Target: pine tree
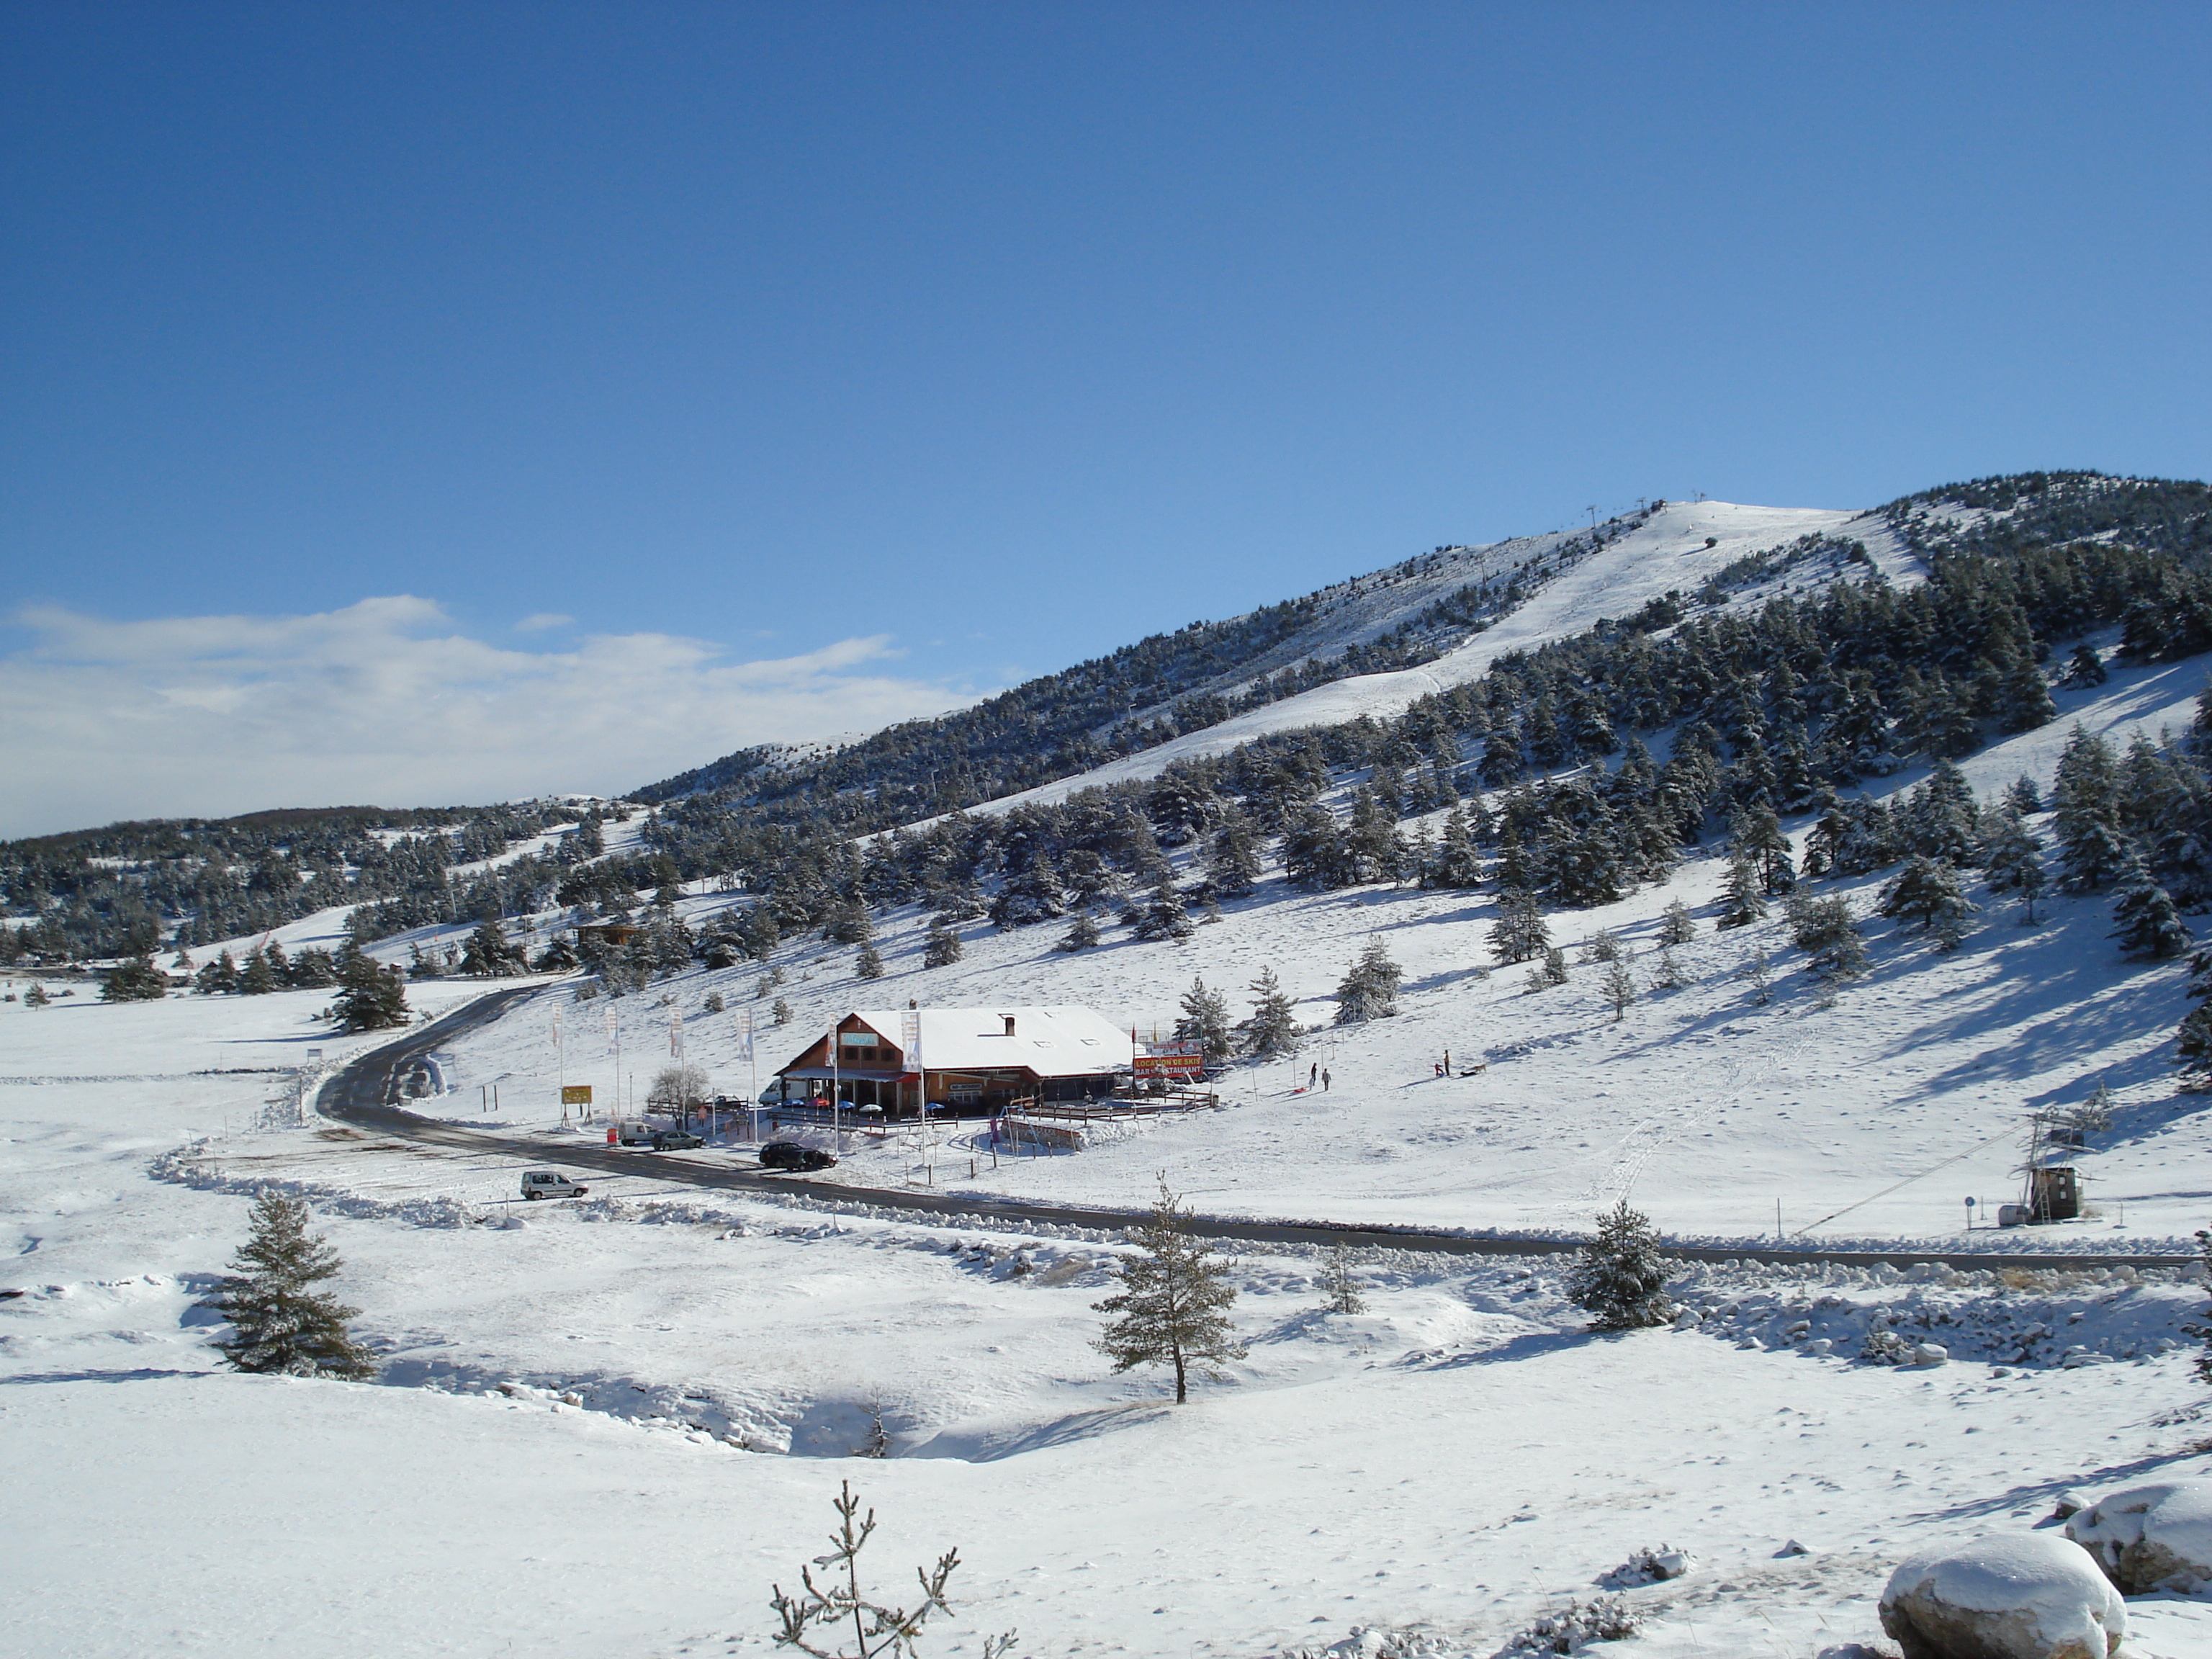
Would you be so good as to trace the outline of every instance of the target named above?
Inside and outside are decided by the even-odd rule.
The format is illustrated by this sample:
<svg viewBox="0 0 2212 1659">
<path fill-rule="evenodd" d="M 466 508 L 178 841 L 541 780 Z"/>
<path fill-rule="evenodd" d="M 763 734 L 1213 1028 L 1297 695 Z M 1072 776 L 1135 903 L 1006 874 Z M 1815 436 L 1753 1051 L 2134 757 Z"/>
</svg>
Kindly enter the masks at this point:
<svg viewBox="0 0 2212 1659">
<path fill-rule="evenodd" d="M 1727 883 L 1715 924 L 1717 929 L 1729 929 L 1748 925 L 1763 919 L 1766 914 L 1756 863 L 1750 854 L 1739 850 L 1730 860 Z"/>
<path fill-rule="evenodd" d="M 1991 891 L 2017 893 L 2025 908 L 2024 921 L 2030 926 L 2035 921 L 2033 904 L 2045 886 L 2042 841 L 2029 830 L 2016 807 L 2009 800 L 1984 852 L 1985 879 Z"/>
<path fill-rule="evenodd" d="M 885 976 L 886 968 L 877 945 L 871 940 L 863 945 L 856 958 L 854 970 L 856 977 L 863 981 L 873 981 Z"/>
<path fill-rule="evenodd" d="M 2014 812 L 2024 817 L 2041 812 L 2044 809 L 2040 793 L 2033 779 L 2024 775 L 2007 787 L 2004 793 L 2004 805 Z"/>
<path fill-rule="evenodd" d="M 216 1344 L 233 1367 L 242 1371 L 365 1380 L 376 1375 L 373 1355 L 352 1340 L 346 1325 L 359 1311 L 311 1287 L 337 1274 L 342 1264 L 325 1237 L 307 1236 L 308 1209 L 303 1202 L 264 1190 L 254 1202 L 249 1238 L 232 1259 L 230 1274 L 218 1282 L 214 1295 L 200 1305 L 217 1310 L 232 1328 L 231 1334 Z"/>
<path fill-rule="evenodd" d="M 167 994 L 167 976 L 155 965 L 149 955 L 127 958 L 105 977 L 100 994 L 102 1001 L 117 1002 L 163 999 Z"/>
<path fill-rule="evenodd" d="M 524 955 L 510 940 L 498 916 L 486 916 L 470 934 L 460 963 L 460 972 L 471 976 L 493 978 L 525 970 Z"/>
<path fill-rule="evenodd" d="M 2212 1074 L 2212 950 L 2201 949 L 2191 957 L 2191 975 L 2185 993 L 2197 1006 L 2181 1022 L 2177 1035 L 2177 1063 L 2191 1078 L 2200 1079 Z"/>
<path fill-rule="evenodd" d="M 1187 939 L 1195 930 L 1170 873 L 1163 872 L 1155 887 L 1152 896 L 1141 911 L 1133 930 L 1136 937 L 1142 939 Z"/>
<path fill-rule="evenodd" d="M 1254 1060 L 1263 1060 L 1296 1054 L 1303 1039 L 1293 1002 L 1282 990 L 1273 969 L 1268 966 L 1249 988 L 1254 995 L 1250 1015 L 1236 1028 L 1244 1054 Z"/>
<path fill-rule="evenodd" d="M 240 974 L 239 988 L 240 994 L 250 996 L 271 994 L 281 988 L 276 972 L 264 951 L 258 949 L 250 953 Z"/>
<path fill-rule="evenodd" d="M 2187 950 L 2193 940 L 2170 896 L 2154 881 L 2139 854 L 2130 849 L 2113 909 L 2117 926 L 2111 935 L 2126 954 L 2157 959 L 2168 959 Z"/>
<path fill-rule="evenodd" d="M 777 1026 L 787 1025 L 793 1018 L 793 1010 L 786 999 L 779 997 L 773 1002 L 771 1012 L 771 1023 Z"/>
<path fill-rule="evenodd" d="M 1868 955 L 1848 898 L 1840 893 L 1818 899 L 1801 894 L 1793 895 L 1785 909 L 1793 942 L 1809 955 L 1814 973 L 1825 979 L 1842 981 L 1859 977 L 1868 969 Z"/>
<path fill-rule="evenodd" d="M 2107 671 L 2094 648 L 2084 641 L 2075 645 L 2060 683 L 2072 688 L 2087 688 L 2105 684 L 2108 678 Z"/>
<path fill-rule="evenodd" d="M 23 1004 L 29 1008 L 44 1008 L 50 1006 L 52 1000 L 42 984 L 33 981 L 23 994 Z"/>
<path fill-rule="evenodd" d="M 1358 1315 L 1367 1311 L 1361 1283 L 1353 1271 L 1352 1252 L 1341 1243 L 1331 1245 L 1319 1285 L 1328 1299 L 1325 1304 L 1328 1312 L 1343 1315 Z"/>
<path fill-rule="evenodd" d="M 1527 981 L 1530 992 L 1537 992 L 1568 982 L 1570 975 L 1567 962 L 1564 951 L 1555 945 L 1547 945 L 1537 965 L 1530 969 Z"/>
<path fill-rule="evenodd" d="M 2043 676 L 2033 662 L 2022 656 L 2003 677 L 1994 705 L 2000 731 L 2010 734 L 2038 728 L 2056 718 L 2058 710 Z"/>
<path fill-rule="evenodd" d="M 195 977 L 195 988 L 204 994 L 230 994 L 238 991 L 240 981 L 239 970 L 229 951 L 220 951 L 216 957 L 201 967 Z"/>
<path fill-rule="evenodd" d="M 1733 827 L 1733 837 L 1737 856 L 1748 859 L 1757 870 L 1760 894 L 1772 896 L 1786 893 L 1796 885 L 1796 877 L 1789 838 L 1781 829 L 1778 815 L 1769 807 L 1753 807 L 1738 816 Z"/>
<path fill-rule="evenodd" d="M 357 942 L 349 938 L 338 961 L 339 994 L 331 1006 L 331 1015 L 343 1030 L 356 1031 L 406 1025 L 411 1016 L 406 1000 L 404 978 L 398 968 L 380 966 L 362 951 Z"/>
<path fill-rule="evenodd" d="M 2120 823 L 2118 766 L 2109 744 L 2078 726 L 2073 729 L 2057 768 L 2052 792 L 2053 830 L 2059 850 L 2059 865 L 2063 885 L 2075 892 L 2100 891 L 2118 878 L 2125 866 L 2127 850 Z"/>
<path fill-rule="evenodd" d="M 1218 897 L 1231 899 L 1248 896 L 1255 890 L 1262 871 L 1258 848 L 1245 817 L 1233 814 L 1216 834 L 1209 848 L 1205 877 L 1211 891 Z"/>
<path fill-rule="evenodd" d="M 1056 942 L 1054 949 L 1066 952 L 1073 952 L 1097 946 L 1101 942 L 1101 933 L 1096 920 L 1088 910 L 1078 910 L 1067 933 Z"/>
<path fill-rule="evenodd" d="M 1626 1010 L 1638 1000 L 1638 989 L 1634 975 L 1626 962 L 1616 959 L 1610 963 L 1601 983 L 1602 994 L 1614 1011 L 1614 1022 L 1619 1023 L 1625 1019 Z"/>
<path fill-rule="evenodd" d="M 1598 1216 L 1596 1237 L 1583 1249 L 1566 1280 L 1568 1298 L 1591 1315 L 1591 1329 L 1613 1333 L 1666 1324 L 1674 1316 L 1665 1289 L 1668 1263 L 1661 1253 L 1661 1242 L 1645 1216 L 1632 1209 L 1624 1198 L 1610 1211 Z"/>
<path fill-rule="evenodd" d="M 1189 1215 L 1161 1178 L 1158 1197 L 1147 1220 L 1131 1229 L 1129 1236 L 1142 1254 L 1123 1258 L 1119 1266 L 1120 1292 L 1094 1305 L 1095 1310 L 1116 1316 L 1093 1346 L 1111 1359 L 1115 1375 L 1144 1364 L 1170 1364 L 1175 1370 L 1177 1404 L 1186 1403 L 1188 1375 L 1193 1369 L 1209 1380 L 1226 1380 L 1212 1369 L 1214 1362 L 1243 1358 L 1247 1349 L 1237 1341 L 1227 1314 L 1237 1294 L 1228 1280 L 1230 1265 L 1191 1231 Z"/>
<path fill-rule="evenodd" d="M 963 945 L 959 933 L 941 920 L 934 921 L 926 935 L 922 966 L 933 969 L 949 965 L 960 960 L 963 954 Z"/>
<path fill-rule="evenodd" d="M 1650 984 L 1654 989 L 1672 991 L 1685 988 L 1690 981 L 1689 977 L 1670 947 L 1662 946 L 1651 974 Z"/>
<path fill-rule="evenodd" d="M 1176 1039 L 1201 1044 L 1204 1063 L 1210 1071 L 1227 1061 L 1233 1048 L 1225 995 L 1206 986 L 1202 979 L 1195 978 L 1180 1001 L 1181 1017 L 1174 1026 Z"/>
<path fill-rule="evenodd" d="M 1677 898 L 1669 902 L 1663 914 L 1656 936 L 1657 943 L 1664 948 L 1687 944 L 1694 939 L 1696 932 L 1694 921 L 1686 907 Z"/>
<path fill-rule="evenodd" d="M 1447 817 L 1438 848 L 1425 873 L 1425 884 L 1437 889 L 1470 890 L 1479 886 L 1482 877 L 1481 861 L 1465 811 L 1455 805 Z"/>
<path fill-rule="evenodd" d="M 1978 908 L 1967 901 L 1957 872 L 1946 862 L 1917 855 L 1881 890 L 1877 908 L 1880 915 L 1907 921 L 1917 918 L 1925 932 L 1942 923 L 1954 924 Z"/>
<path fill-rule="evenodd" d="M 1498 915 L 1486 937 L 1494 960 L 1505 963 L 1517 963 L 1541 955 L 1550 945 L 1550 935 L 1537 898 L 1523 889 L 1510 888 L 1498 893 Z"/>
<path fill-rule="evenodd" d="M 1341 981 L 1334 994 L 1338 1007 L 1334 1024 L 1342 1026 L 1395 1016 L 1402 970 L 1391 958 L 1380 934 L 1371 935 L 1359 958 Z"/>
</svg>

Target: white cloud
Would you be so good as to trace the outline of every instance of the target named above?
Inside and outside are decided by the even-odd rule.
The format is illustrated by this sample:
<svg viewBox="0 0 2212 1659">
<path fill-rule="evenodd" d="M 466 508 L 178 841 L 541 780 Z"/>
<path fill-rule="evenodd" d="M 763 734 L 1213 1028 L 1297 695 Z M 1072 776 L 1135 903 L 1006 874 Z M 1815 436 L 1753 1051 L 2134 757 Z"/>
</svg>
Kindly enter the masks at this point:
<svg viewBox="0 0 2212 1659">
<path fill-rule="evenodd" d="M 576 621 L 574 617 L 563 613 L 539 612 L 525 617 L 514 624 L 514 630 L 520 633 L 540 632 L 568 626 Z"/>
<path fill-rule="evenodd" d="M 651 781 L 750 744 L 869 730 L 965 704 L 976 694 L 942 681 L 896 677 L 877 666 L 897 657 L 888 635 L 842 641 L 806 654 L 764 661 L 726 661 L 715 644 L 665 634 L 588 635 L 567 651 L 532 652 L 496 647 L 461 634 L 434 601 L 394 595 L 310 616 L 183 617 L 122 623 L 49 606 L 16 613 L 36 642 L 0 664 L 0 836 L 34 834 L 131 817 L 222 815 L 279 805 L 479 802 L 550 792 L 608 793 Z"/>
</svg>

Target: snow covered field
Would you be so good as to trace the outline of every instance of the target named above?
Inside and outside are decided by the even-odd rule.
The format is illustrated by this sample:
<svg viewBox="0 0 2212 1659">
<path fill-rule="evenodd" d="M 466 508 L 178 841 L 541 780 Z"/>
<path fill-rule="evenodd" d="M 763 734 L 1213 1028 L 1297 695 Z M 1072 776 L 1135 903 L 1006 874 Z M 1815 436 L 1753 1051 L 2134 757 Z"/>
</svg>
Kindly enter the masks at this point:
<svg viewBox="0 0 2212 1659">
<path fill-rule="evenodd" d="M 959 1546 L 955 1608 L 923 1651 L 968 1655 L 1012 1627 L 1021 1655 L 1292 1656 L 1499 1653 L 1537 1617 L 1613 1590 L 1633 1555 L 1671 1545 L 1696 1562 L 1680 1581 L 1618 1589 L 1640 1628 L 1604 1654 L 1858 1659 L 1883 1647 L 1874 1601 L 1892 1565 L 1928 1545 L 2041 1524 L 2057 1494 L 2212 1472 L 2206 1409 L 2181 1327 L 2205 1304 L 2189 1235 L 2212 1223 L 2212 1097 L 2176 1092 L 2169 1056 L 2185 969 L 2120 959 L 2104 901 L 2053 899 L 2033 929 L 1992 902 L 1952 956 L 1885 921 L 1868 925 L 1873 973 L 1832 996 L 1808 981 L 1779 922 L 1712 932 L 1721 865 L 1693 860 L 1670 885 L 1551 921 L 1561 944 L 1615 931 L 1644 991 L 1616 1021 L 1591 963 L 1533 994 L 1520 967 L 1487 970 L 1488 894 L 1267 890 L 1184 940 L 1054 951 L 1060 927 L 969 928 L 960 963 L 921 969 L 922 917 L 899 912 L 878 933 L 889 978 L 857 981 L 850 949 L 789 941 L 775 957 L 793 1022 L 772 1027 L 753 963 L 579 1003 L 565 980 L 435 1054 L 422 1113 L 558 1141 L 604 1130 L 562 1121 L 561 1082 L 644 1093 L 681 1018 L 685 1055 L 740 1094 L 856 1006 L 1078 1004 L 1164 1034 L 1194 977 L 1231 994 L 1272 967 L 1310 1025 L 1325 1027 L 1335 982 L 1372 934 L 1406 970 L 1401 1014 L 1352 1030 L 1316 1030 L 1297 1061 L 1231 1073 L 1219 1105 L 1056 1157 L 998 1158 L 964 1127 L 933 1152 L 936 1189 L 1138 1207 L 1165 1176 L 1203 1212 L 1560 1235 L 1626 1196 L 1680 1238 L 1898 1242 L 2051 1255 L 2034 1272 L 1693 1267 L 1678 1279 L 1678 1328 L 1594 1338 L 1561 1293 L 1562 1258 L 1370 1253 L 1364 1315 L 1326 1312 L 1316 1251 L 1255 1246 L 1234 1269 L 1249 1355 L 1177 1411 L 1155 1376 L 1112 1377 L 1091 1346 L 1121 1237 L 686 1188 L 678 1165 L 750 1162 L 734 1146 L 638 1160 L 577 1204 L 522 1206 L 517 1158 L 431 1148 L 307 1116 L 301 1103 L 364 1038 L 335 1037 L 312 1018 L 327 993 L 0 1010 L 0 1527 L 12 1571 L 0 1654 L 671 1655 L 769 1651 L 768 1595 L 822 1549 L 841 1479 L 880 1510 L 872 1581 L 896 1599 L 913 1567 Z M 1266 731 L 1401 708 L 1420 693 L 1813 530 L 1862 538 L 1897 580 L 1911 577 L 1871 519 L 1681 503 L 1552 580 L 1498 627 L 1425 669 L 1340 682 L 1042 793 L 1133 775 Z M 307 1195 L 348 1265 L 340 1285 L 384 1369 L 373 1384 L 246 1377 L 219 1370 L 199 1298 L 242 1237 L 250 1194 L 265 1183 Z M 2061 719 L 1963 763 L 1978 790 L 2049 773 L 2073 721 L 2117 738 L 2187 724 L 2203 665 L 2186 662 L 2060 694 Z M 1966 1231 L 1964 1199 L 2012 1200 L 2027 1112 L 2081 1102 L 2103 1085 L 2117 1111 L 2079 1158 L 2094 1214 L 2063 1228 Z M 2135 1601 L 2133 1659 L 2212 1656 L 2212 1603 Z M 921 1177 L 918 1144 L 853 1137 L 834 1179 L 888 1187 Z M 1699 916 L 1679 989 L 1653 988 L 1653 927 L 1675 897 Z M 1350 595 L 1345 638 L 1384 628 L 1424 590 Z M 1855 1364 L 1881 1331 L 1948 1351 L 1940 1365 Z M 2069 1267 L 2091 1250 L 2171 1256 L 2171 1269 Z M 280 929 L 286 948 L 336 942 L 341 912 Z M 434 1014 L 486 988 L 428 981 L 410 999 Z M 378 947 L 392 960 L 459 936 L 428 929 Z M 744 1015 L 758 1024 L 758 1073 L 738 1057 Z M 1506 565 L 1558 537 L 1474 553 Z M 693 920 L 731 900 L 695 891 Z"/>
<path fill-rule="evenodd" d="M 768 1589 L 821 1549 L 838 1480 L 853 1477 L 884 1520 L 872 1553 L 884 1586 L 957 1543 L 956 1616 L 925 1650 L 966 1654 L 1012 1626 L 1024 1654 L 1289 1655 L 1346 1643 L 1354 1629 L 1425 1632 L 1437 1654 L 1492 1655 L 1538 1615 L 1593 1596 L 1634 1553 L 1671 1544 L 1699 1563 L 1686 1579 L 1623 1592 L 1644 1620 L 1622 1659 L 1721 1652 L 1801 1659 L 1880 1638 L 1873 1603 L 1890 1565 L 1928 1542 L 2035 1524 L 2057 1492 L 2212 1470 L 2179 1327 L 2203 1301 L 2193 1272 L 1978 1274 L 1700 1267 L 1677 1286 L 1695 1324 L 1594 1339 L 1560 1296 L 1559 1259 L 1371 1256 L 1364 1316 L 1322 1312 L 1313 1251 L 1255 1249 L 1236 1271 L 1250 1356 L 1180 1412 L 1091 1351 L 1116 1239 L 947 1224 L 685 1191 L 650 1157 L 576 1206 L 520 1206 L 512 1159 L 454 1155 L 292 1118 L 305 1048 L 353 1049 L 310 1020 L 321 993 L 0 1009 L 0 1246 L 15 1263 L 0 1309 L 0 1519 L 20 1584 L 0 1653 L 319 1652 L 623 1655 L 766 1651 Z M 1164 1022 L 1194 974 L 1235 989 L 1273 963 L 1314 1022 L 1350 956 L 1377 929 L 1409 973 L 1404 1013 L 1230 1088 L 1224 1107 L 1071 1157 L 939 1164 L 939 1186 L 1139 1203 L 1161 1169 L 1207 1211 L 1568 1230 L 1625 1193 L 1673 1231 L 1753 1237 L 1859 1204 L 1813 1237 L 1964 1237 L 1959 1194 L 2008 1197 L 2020 1112 L 2110 1083 L 2123 1111 L 2084 1162 L 2101 1216 L 2037 1243 L 2170 1249 L 2206 1217 L 2204 1115 L 2157 1052 L 2180 1008 L 2178 970 L 2118 962 L 2100 905 L 2061 901 L 2038 930 L 1990 914 L 1952 958 L 1875 926 L 1875 975 L 1830 1006 L 1786 971 L 1762 1005 L 1735 973 L 1754 948 L 1789 959 L 1774 927 L 1701 938 L 1680 952 L 1694 981 L 1611 1018 L 1586 967 L 1566 986 L 1524 995 L 1518 969 L 1482 975 L 1486 898 L 1368 890 L 1240 908 L 1186 942 L 1052 953 L 1050 927 L 972 936 L 962 963 L 924 973 L 910 923 L 885 933 L 893 976 L 860 993 L 843 956 L 788 948 L 789 1048 L 855 1001 L 1087 1001 L 1139 1026 Z M 579 1005 L 562 983 L 441 1056 L 437 1114 L 561 1137 L 550 1018 L 562 1017 L 567 1080 L 611 1081 L 609 1008 L 639 1073 L 664 1062 L 672 1011 L 725 1088 L 741 1089 L 733 1013 L 751 1010 L 750 967 Z M 349 1268 L 341 1285 L 386 1366 L 380 1385 L 248 1378 L 218 1371 L 195 1300 L 241 1237 L 248 1193 L 265 1181 L 310 1193 Z M 2173 1600 L 2132 1605 L 2140 1659 L 2212 1652 L 2212 1608 Z M 2193 684 L 2121 675 L 2069 715 L 2176 723 Z M 1669 896 L 1708 901 L 1717 866 L 1691 866 L 1675 885 L 1574 920 L 1640 938 Z M 1948 1364 L 1893 1370 L 1850 1359 L 1878 1327 L 1949 1348 Z M 1979 786 L 2037 767 L 2063 726 L 1977 757 Z M 840 1172 L 872 1184 L 904 1178 L 905 1152 L 855 1150 Z M 481 988 L 432 981 L 410 994 L 434 1011 Z M 1486 1073 L 1436 1079 L 1443 1048 Z M 858 1459 L 880 1416 L 895 1455 Z M 1328 1094 L 1290 1092 L 1326 1062 Z"/>
</svg>

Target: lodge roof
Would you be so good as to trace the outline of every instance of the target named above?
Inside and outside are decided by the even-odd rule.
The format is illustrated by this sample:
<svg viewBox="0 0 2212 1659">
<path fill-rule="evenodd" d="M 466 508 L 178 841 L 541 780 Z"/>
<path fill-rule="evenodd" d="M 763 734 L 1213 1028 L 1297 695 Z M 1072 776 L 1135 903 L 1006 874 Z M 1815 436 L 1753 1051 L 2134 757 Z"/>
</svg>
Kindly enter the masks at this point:
<svg viewBox="0 0 2212 1659">
<path fill-rule="evenodd" d="M 856 1010 L 840 1018 L 838 1028 L 856 1018 L 895 1048 L 901 1046 L 902 1021 L 910 1011 L 920 1013 L 921 1062 L 930 1072 L 1023 1068 L 1044 1077 L 1107 1075 L 1131 1068 L 1133 1050 L 1130 1035 L 1089 1008 L 1078 1006 L 1001 1006 L 959 1008 Z M 828 1036 L 826 1031 L 813 1036 L 780 1073 L 796 1070 L 800 1058 Z M 913 1070 L 913 1057 L 905 1056 L 908 1070 Z"/>
</svg>

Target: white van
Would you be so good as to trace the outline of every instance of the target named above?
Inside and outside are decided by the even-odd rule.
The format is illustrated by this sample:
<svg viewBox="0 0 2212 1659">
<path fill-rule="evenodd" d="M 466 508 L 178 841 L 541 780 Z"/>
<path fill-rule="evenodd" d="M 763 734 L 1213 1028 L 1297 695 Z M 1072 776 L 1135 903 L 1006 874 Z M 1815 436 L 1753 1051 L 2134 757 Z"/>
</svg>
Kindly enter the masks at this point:
<svg viewBox="0 0 2212 1659">
<path fill-rule="evenodd" d="M 538 1170 L 526 1172 L 521 1178 L 521 1195 L 526 1201 L 548 1198 L 580 1198 L 589 1190 L 586 1187 L 573 1181 L 563 1173 L 555 1170 Z"/>
</svg>

